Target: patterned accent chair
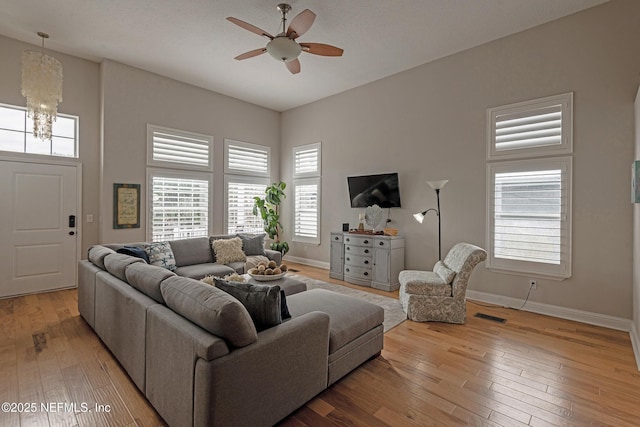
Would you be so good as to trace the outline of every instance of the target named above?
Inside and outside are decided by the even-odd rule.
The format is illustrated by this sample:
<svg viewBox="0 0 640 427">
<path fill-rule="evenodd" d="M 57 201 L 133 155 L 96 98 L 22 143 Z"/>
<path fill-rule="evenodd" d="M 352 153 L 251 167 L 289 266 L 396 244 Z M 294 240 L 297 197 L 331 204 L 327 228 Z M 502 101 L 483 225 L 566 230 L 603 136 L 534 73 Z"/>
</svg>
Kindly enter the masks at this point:
<svg viewBox="0 0 640 427">
<path fill-rule="evenodd" d="M 435 321 L 462 324 L 466 322 L 466 309 L 465 296 L 469 278 L 475 266 L 486 259 L 486 251 L 479 247 L 466 243 L 457 243 L 449 252 L 443 261 L 438 261 L 434 266 L 433 271 L 404 270 L 399 273 L 400 290 L 399 294 L 402 307 L 410 320 L 422 322 L 429 321 Z"/>
</svg>

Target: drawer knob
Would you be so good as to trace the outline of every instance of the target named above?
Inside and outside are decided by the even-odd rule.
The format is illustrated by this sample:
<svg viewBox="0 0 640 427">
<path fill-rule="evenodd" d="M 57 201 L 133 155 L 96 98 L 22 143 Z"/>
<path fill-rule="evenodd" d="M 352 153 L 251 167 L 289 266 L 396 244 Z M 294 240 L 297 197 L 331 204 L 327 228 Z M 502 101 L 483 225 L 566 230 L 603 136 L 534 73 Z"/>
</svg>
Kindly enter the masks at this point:
<svg viewBox="0 0 640 427">
<path fill-rule="evenodd" d="M 344 269 L 348 272 L 350 271 L 349 268 Z"/>
<path fill-rule="evenodd" d="M 365 259 L 364 264 L 369 264 L 369 262 L 370 261 L 366 260 Z"/>
<path fill-rule="evenodd" d="M 370 250 L 366 249 L 365 248 L 364 253 L 368 254 L 370 252 L 368 251 Z"/>
<path fill-rule="evenodd" d="M 350 258 L 348 257 L 345 259 L 348 261 L 350 261 Z"/>
<path fill-rule="evenodd" d="M 335 238 L 334 236 L 334 240 L 338 241 L 339 239 L 340 238 L 336 236 Z"/>
<path fill-rule="evenodd" d="M 368 240 L 364 240 L 364 244 L 368 244 L 369 243 Z"/>
<path fill-rule="evenodd" d="M 348 242 L 351 240 L 348 238 L 347 238 L 344 240 Z"/>
<path fill-rule="evenodd" d="M 367 272 L 362 273 L 365 275 L 363 276 L 368 276 L 369 273 Z"/>
<path fill-rule="evenodd" d="M 345 246 L 345 250 L 349 251 L 350 249 L 351 248 L 347 246 L 346 248 Z"/>
<path fill-rule="evenodd" d="M 380 246 L 384 246 L 384 242 L 381 241 L 379 244 Z"/>
</svg>

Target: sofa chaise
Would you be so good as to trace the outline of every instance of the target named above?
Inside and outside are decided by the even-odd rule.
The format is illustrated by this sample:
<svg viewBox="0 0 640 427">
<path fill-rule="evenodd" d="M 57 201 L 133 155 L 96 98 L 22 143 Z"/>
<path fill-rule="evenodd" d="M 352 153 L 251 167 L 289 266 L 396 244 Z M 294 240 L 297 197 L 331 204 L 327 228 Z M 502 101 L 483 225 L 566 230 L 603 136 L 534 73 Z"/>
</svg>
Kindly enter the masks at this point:
<svg viewBox="0 0 640 427">
<path fill-rule="evenodd" d="M 245 307 L 228 293 L 193 278 L 206 274 L 220 275 L 244 271 L 244 266 L 217 264 L 210 245 L 213 240 L 227 236 L 214 236 L 169 242 L 175 258 L 175 271 L 146 263 L 142 258 L 115 252 L 126 245 L 95 245 L 88 250 L 88 259 L 78 262 L 78 303 L 80 313 L 118 360 L 132 380 L 167 423 L 172 426 L 269 426 L 278 422 L 364 362 L 378 355 L 382 349 L 384 312 L 379 306 L 348 296 L 320 289 L 296 292 L 300 289 L 284 289 L 291 318 L 264 330 L 257 329 Z M 265 251 L 268 258 L 280 260 L 278 252 Z"/>
</svg>

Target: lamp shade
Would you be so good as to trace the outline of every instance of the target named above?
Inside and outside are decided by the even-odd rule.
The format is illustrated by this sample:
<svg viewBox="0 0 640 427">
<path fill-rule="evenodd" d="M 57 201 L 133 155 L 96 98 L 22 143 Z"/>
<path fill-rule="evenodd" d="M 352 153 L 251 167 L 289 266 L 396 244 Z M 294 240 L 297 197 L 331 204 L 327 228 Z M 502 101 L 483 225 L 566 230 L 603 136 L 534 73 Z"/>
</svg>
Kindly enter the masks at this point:
<svg viewBox="0 0 640 427">
<path fill-rule="evenodd" d="M 413 215 L 414 219 L 419 223 L 421 224 L 423 223 L 426 212 L 421 212 Z"/>
<path fill-rule="evenodd" d="M 428 181 L 426 182 L 431 188 L 435 190 L 439 190 L 443 188 L 448 181 L 449 180 L 436 180 L 434 181 Z"/>
<path fill-rule="evenodd" d="M 288 62 L 295 59 L 300 55 L 302 48 L 297 42 L 285 36 L 275 38 L 268 43 L 266 47 L 267 52 L 274 58 L 279 61 Z"/>
</svg>

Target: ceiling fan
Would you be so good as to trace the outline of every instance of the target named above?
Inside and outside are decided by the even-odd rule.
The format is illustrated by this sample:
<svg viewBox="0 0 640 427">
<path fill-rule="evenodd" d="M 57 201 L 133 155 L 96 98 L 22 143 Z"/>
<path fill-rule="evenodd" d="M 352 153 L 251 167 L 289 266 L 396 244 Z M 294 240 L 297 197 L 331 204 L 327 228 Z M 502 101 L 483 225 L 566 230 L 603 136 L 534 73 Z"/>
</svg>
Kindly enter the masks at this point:
<svg viewBox="0 0 640 427">
<path fill-rule="evenodd" d="M 288 29 L 286 27 L 286 14 L 292 9 L 289 4 L 282 3 L 277 5 L 277 9 L 282 13 L 282 31 L 275 36 L 253 25 L 233 17 L 228 17 L 227 20 L 247 30 L 270 39 L 265 47 L 249 51 L 235 57 L 236 60 L 242 60 L 254 57 L 267 52 L 275 59 L 284 62 L 287 67 L 292 74 L 296 74 L 300 72 L 300 62 L 298 58 L 301 52 L 305 52 L 317 55 L 326 56 L 342 56 L 343 49 L 330 45 L 319 43 L 299 43 L 295 40 L 308 31 L 317 16 L 307 8 L 292 19 Z"/>
</svg>

